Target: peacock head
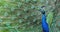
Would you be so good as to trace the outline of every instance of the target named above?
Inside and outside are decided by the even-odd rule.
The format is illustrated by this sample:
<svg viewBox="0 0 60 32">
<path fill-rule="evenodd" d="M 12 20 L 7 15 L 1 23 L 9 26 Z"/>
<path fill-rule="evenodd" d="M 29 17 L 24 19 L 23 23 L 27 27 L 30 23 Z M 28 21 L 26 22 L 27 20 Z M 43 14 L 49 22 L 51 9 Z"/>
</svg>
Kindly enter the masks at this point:
<svg viewBox="0 0 60 32">
<path fill-rule="evenodd" d="M 43 5 L 39 11 L 43 14 L 45 14 L 44 8 L 46 7 L 44 6 Z"/>
</svg>

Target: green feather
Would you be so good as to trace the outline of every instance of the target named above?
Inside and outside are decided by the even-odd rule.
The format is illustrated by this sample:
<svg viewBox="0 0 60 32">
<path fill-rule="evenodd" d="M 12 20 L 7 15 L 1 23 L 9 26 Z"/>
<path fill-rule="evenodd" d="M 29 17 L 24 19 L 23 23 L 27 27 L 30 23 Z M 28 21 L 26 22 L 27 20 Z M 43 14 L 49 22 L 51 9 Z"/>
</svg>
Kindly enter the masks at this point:
<svg viewBox="0 0 60 32">
<path fill-rule="evenodd" d="M 53 21 L 53 12 L 49 12 L 47 16 L 47 22 L 50 27 Z"/>
</svg>

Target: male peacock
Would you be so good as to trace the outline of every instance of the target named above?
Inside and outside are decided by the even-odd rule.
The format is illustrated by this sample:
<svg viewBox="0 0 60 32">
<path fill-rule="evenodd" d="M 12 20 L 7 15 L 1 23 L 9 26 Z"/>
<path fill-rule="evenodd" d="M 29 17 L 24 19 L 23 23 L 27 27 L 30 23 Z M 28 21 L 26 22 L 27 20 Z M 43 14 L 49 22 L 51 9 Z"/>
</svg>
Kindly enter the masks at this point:
<svg viewBox="0 0 60 32">
<path fill-rule="evenodd" d="M 43 32 L 49 32 L 49 27 L 47 22 L 46 21 L 46 17 L 45 12 L 43 8 L 44 8 L 44 6 L 40 7 L 43 9 L 40 10 L 42 14 L 42 26 Z"/>
</svg>

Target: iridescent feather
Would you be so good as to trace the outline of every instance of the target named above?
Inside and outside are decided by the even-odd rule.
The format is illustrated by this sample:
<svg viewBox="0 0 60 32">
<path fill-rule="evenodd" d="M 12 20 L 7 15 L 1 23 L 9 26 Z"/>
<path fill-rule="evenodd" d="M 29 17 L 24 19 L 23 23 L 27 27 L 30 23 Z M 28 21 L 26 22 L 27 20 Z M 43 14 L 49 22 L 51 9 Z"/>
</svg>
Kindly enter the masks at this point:
<svg viewBox="0 0 60 32">
<path fill-rule="evenodd" d="M 49 26 L 50 27 L 53 21 L 53 12 L 49 12 L 47 16 L 47 20 L 46 20 Z"/>
</svg>

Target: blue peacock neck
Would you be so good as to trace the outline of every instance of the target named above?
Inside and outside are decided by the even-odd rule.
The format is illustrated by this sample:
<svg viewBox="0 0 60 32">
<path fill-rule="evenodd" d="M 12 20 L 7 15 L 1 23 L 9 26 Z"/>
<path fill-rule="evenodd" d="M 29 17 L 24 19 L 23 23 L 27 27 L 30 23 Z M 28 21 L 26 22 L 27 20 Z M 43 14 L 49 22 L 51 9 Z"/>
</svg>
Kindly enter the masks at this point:
<svg viewBox="0 0 60 32">
<path fill-rule="evenodd" d="M 47 23 L 46 20 L 46 15 L 44 14 L 42 14 L 42 23 Z"/>
</svg>

